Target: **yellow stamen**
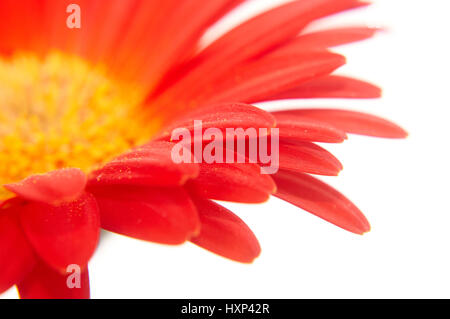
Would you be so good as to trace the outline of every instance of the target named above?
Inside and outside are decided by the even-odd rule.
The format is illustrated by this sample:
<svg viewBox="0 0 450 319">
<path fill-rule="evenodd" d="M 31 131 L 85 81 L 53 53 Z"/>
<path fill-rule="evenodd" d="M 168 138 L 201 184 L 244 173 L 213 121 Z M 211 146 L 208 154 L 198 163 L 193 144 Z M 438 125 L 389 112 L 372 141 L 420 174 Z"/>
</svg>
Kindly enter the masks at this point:
<svg viewBox="0 0 450 319">
<path fill-rule="evenodd" d="M 158 127 L 154 120 L 150 123 L 144 120 L 140 106 L 145 93 L 139 88 L 110 79 L 100 67 L 92 67 L 82 59 L 57 52 L 53 52 L 42 59 L 30 54 L 17 54 L 8 59 L 0 59 L 0 185 L 18 181 L 32 174 L 41 173 L 65 167 L 77 167 L 88 172 L 130 148 L 148 141 Z M 0 186 L 0 201 L 11 196 Z"/>
</svg>

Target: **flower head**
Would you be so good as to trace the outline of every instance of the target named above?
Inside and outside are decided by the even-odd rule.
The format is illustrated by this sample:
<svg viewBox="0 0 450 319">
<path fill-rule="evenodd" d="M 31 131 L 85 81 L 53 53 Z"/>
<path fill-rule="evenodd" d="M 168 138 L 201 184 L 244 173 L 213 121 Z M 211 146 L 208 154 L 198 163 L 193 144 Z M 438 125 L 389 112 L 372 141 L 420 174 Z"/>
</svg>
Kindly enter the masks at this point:
<svg viewBox="0 0 450 319">
<path fill-rule="evenodd" d="M 89 298 L 88 261 L 95 251 L 101 228 L 138 239 L 167 244 L 180 244 L 188 240 L 210 251 L 239 262 L 251 262 L 261 253 L 258 241 L 242 220 L 212 200 L 260 203 L 274 195 L 358 235 L 370 230 L 369 223 L 357 207 L 341 194 L 311 175 L 337 175 L 343 166 L 333 155 L 315 143 L 341 143 L 347 138 L 347 133 L 393 138 L 406 137 L 405 131 L 389 121 L 363 113 L 329 109 L 295 109 L 269 113 L 250 104 L 258 102 L 289 98 L 375 98 L 380 96 L 379 88 L 363 81 L 330 74 L 345 63 L 345 57 L 330 51 L 330 47 L 371 37 L 377 30 L 364 27 L 345 28 L 305 33 L 304 28 L 315 20 L 343 11 L 368 5 L 358 0 L 325 0 L 293 1 L 265 12 L 239 25 L 203 49 L 198 49 L 201 37 L 209 27 L 245 0 L 174 0 L 160 1 L 138 0 L 78 0 L 83 20 L 80 30 L 66 27 L 68 1 L 36 0 L 21 1 L 3 0 L 0 4 L 0 96 L 3 104 L 0 119 L 0 239 L 0 293 L 16 284 L 22 298 Z M 215 148 L 224 156 L 229 150 L 227 128 L 278 130 L 279 160 L 276 174 L 260 174 L 264 160 L 236 161 L 175 163 L 171 155 L 176 143 L 172 138 L 173 129 L 195 130 L 195 121 L 203 121 L 202 133 L 209 129 L 224 133 Z M 268 140 L 266 134 L 245 138 L 244 148 L 231 147 L 232 158 L 249 158 L 250 142 Z M 66 285 L 67 267 L 74 264 L 80 266 L 82 289 L 71 289 Z M 196 140 L 185 145 L 189 156 L 195 158 Z M 200 154 L 209 146 L 200 141 Z"/>
</svg>

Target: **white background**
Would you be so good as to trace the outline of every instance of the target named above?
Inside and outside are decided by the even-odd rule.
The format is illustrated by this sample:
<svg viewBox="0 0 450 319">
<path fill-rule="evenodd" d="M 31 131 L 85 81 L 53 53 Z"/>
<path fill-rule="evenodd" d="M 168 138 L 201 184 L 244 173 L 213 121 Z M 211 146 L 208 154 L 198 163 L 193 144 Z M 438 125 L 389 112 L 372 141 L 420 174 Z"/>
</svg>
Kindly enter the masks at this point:
<svg viewBox="0 0 450 319">
<path fill-rule="evenodd" d="M 387 27 L 385 31 L 372 40 L 335 49 L 348 57 L 348 65 L 337 72 L 371 81 L 383 87 L 385 96 L 380 100 L 330 100 L 300 101 L 264 106 L 273 109 L 282 106 L 330 106 L 365 111 L 391 119 L 403 126 L 411 134 L 407 140 L 387 140 L 354 136 L 341 145 L 325 145 L 344 163 L 344 170 L 339 177 L 324 179 L 352 199 L 371 221 L 372 231 L 364 236 L 350 234 L 276 198 L 263 205 L 225 204 L 249 224 L 259 239 L 263 250 L 261 255 L 252 265 L 244 265 L 221 258 L 190 244 L 174 247 L 143 242 L 112 234 L 105 236 L 90 266 L 92 298 L 333 298 L 450 297 L 450 264 L 449 249 L 450 237 L 449 180 L 449 119 L 450 27 L 450 2 L 446 0 L 375 0 L 371 7 L 344 14 L 316 24 L 313 28 L 343 25 L 365 24 Z M 256 0 L 235 13 L 207 34 L 208 40 L 249 16 L 281 1 L 275 0 Z M 1 298 L 17 298 L 16 290 L 12 289 Z"/>
</svg>

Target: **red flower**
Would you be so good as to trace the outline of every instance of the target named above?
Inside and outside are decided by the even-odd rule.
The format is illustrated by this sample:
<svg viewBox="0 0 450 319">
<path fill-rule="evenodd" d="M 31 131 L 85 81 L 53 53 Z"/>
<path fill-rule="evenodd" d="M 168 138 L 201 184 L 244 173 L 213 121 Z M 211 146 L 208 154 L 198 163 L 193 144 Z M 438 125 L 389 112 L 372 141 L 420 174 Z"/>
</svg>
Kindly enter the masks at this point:
<svg viewBox="0 0 450 319">
<path fill-rule="evenodd" d="M 335 175 L 343 168 L 338 160 L 314 142 L 339 143 L 344 141 L 349 133 L 394 138 L 406 137 L 405 131 L 384 119 L 356 112 L 326 109 L 300 109 L 268 113 L 248 104 L 256 102 L 288 98 L 377 98 L 381 91 L 369 83 L 330 74 L 345 63 L 345 58 L 329 51 L 330 47 L 371 37 L 376 30 L 363 27 L 336 29 L 306 34 L 302 31 L 312 21 L 342 11 L 367 5 L 357 0 L 324 0 L 294 1 L 266 12 L 236 27 L 199 52 L 198 42 L 208 27 L 245 0 L 184 1 L 114 0 L 78 0 L 82 17 L 81 29 L 66 28 L 68 1 L 36 0 L 23 1 L 3 0 L 0 4 L 0 90 L 3 112 L 0 118 L 0 181 L 4 188 L 0 195 L 0 293 L 17 284 L 21 298 L 89 298 L 88 262 L 98 243 L 100 228 L 140 239 L 167 244 L 180 244 L 188 240 L 219 255 L 241 262 L 251 262 L 261 253 L 258 241 L 242 220 L 212 200 L 259 203 L 274 195 L 358 235 L 370 230 L 369 222 L 345 196 L 308 174 Z M 194 120 L 202 120 L 203 129 L 216 128 L 226 133 L 225 128 L 279 128 L 279 170 L 274 176 L 261 174 L 260 167 L 263 163 L 173 163 L 171 152 L 175 144 L 170 140 L 172 129 L 183 127 L 194 131 Z M 68 265 L 77 264 L 81 269 L 81 288 L 69 288 L 66 283 Z M 237 156 L 247 155 L 234 148 Z"/>
</svg>

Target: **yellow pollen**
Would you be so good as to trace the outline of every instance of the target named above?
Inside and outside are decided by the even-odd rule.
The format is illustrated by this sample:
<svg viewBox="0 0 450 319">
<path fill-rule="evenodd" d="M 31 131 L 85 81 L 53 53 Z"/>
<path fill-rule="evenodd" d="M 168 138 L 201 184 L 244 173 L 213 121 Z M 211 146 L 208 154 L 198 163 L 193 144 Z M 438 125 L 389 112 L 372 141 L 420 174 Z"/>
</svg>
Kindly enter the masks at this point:
<svg viewBox="0 0 450 319">
<path fill-rule="evenodd" d="M 19 181 L 30 175 L 67 167 L 76 167 L 88 172 L 130 148 L 148 141 L 158 127 L 155 121 L 149 122 L 142 113 L 141 103 L 144 96 L 143 90 L 134 86 L 121 83 L 108 77 L 101 67 L 93 67 L 80 58 L 53 51 L 42 59 L 30 54 L 17 54 L 8 59 L 0 57 L 0 185 Z M 0 186 L 0 201 L 12 196 Z"/>
</svg>

